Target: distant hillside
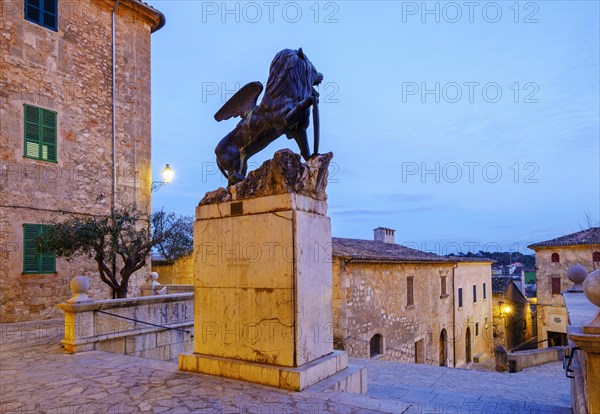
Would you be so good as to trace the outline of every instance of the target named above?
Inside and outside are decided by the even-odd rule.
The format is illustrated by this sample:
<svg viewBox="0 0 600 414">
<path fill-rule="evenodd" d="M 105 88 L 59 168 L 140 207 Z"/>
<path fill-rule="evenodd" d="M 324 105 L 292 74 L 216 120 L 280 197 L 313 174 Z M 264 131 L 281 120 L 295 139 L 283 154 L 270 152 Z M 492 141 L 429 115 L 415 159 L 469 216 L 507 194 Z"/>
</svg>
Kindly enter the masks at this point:
<svg viewBox="0 0 600 414">
<path fill-rule="evenodd" d="M 523 267 L 530 268 L 535 268 L 535 255 L 528 255 L 517 252 L 488 252 L 480 251 L 477 253 L 473 253 L 469 252 L 465 254 L 461 252 L 458 255 L 452 254 L 448 256 L 473 257 L 479 257 L 492 259 L 496 261 L 496 265 L 500 265 L 505 266 L 511 264 L 517 263 L 521 263 Z"/>
</svg>

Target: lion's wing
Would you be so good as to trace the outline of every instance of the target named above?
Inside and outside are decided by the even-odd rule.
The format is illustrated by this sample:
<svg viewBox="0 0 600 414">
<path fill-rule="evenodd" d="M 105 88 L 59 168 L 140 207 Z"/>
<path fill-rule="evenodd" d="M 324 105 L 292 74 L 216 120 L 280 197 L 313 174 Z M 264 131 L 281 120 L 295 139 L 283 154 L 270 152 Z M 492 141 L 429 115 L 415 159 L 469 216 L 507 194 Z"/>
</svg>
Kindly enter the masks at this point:
<svg viewBox="0 0 600 414">
<path fill-rule="evenodd" d="M 217 121 L 227 120 L 228 119 L 239 116 L 243 118 L 256 106 L 257 99 L 264 89 L 262 83 L 257 81 L 258 82 L 251 82 L 245 85 L 228 100 L 214 116 Z"/>
</svg>

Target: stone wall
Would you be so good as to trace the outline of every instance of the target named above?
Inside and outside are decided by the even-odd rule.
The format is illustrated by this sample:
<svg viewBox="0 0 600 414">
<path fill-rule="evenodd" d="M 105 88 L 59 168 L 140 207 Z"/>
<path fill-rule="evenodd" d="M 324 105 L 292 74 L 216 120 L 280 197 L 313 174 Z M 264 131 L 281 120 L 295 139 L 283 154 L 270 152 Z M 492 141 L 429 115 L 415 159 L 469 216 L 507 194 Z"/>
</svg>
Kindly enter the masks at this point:
<svg viewBox="0 0 600 414">
<path fill-rule="evenodd" d="M 108 297 L 111 291 L 94 276 L 96 267 L 93 261 L 81 259 L 69 263 L 58 259 L 55 274 L 23 274 L 22 255 L 23 224 L 48 223 L 75 215 L 101 215 L 109 213 L 113 200 L 112 181 L 111 10 L 114 2 L 97 0 L 82 0 L 75 2 L 58 2 L 58 31 L 53 31 L 24 19 L 24 0 L 17 0 L 2 4 L 0 26 L 3 35 L 0 39 L 0 189 L 0 273 L 2 281 L 0 297 L 0 321 L 5 322 L 47 318 L 59 316 L 54 304 L 68 296 L 68 280 L 76 274 L 89 274 L 93 282 L 93 294 L 98 298 Z M 117 205 L 135 203 L 143 210 L 150 211 L 150 31 L 157 23 L 150 18 L 146 7 L 138 4 L 134 12 L 131 0 L 123 0 L 117 11 L 116 43 L 117 73 L 116 79 L 117 173 Z M 40 161 L 24 157 L 24 103 L 57 112 L 57 162 Z M 144 280 L 132 277 L 132 292 Z M 139 273 L 146 273 L 150 269 L 144 268 Z"/>
<path fill-rule="evenodd" d="M 533 311 L 529 302 L 527 302 L 519 292 L 517 287 L 511 282 L 505 294 L 493 294 L 493 313 L 494 345 L 501 345 L 510 350 L 518 346 L 535 336 L 537 322 L 536 315 Z M 508 306 L 511 310 L 507 313 L 503 308 Z"/>
<path fill-rule="evenodd" d="M 513 352 L 508 352 L 509 370 L 511 372 L 519 372 L 526 368 L 544 364 L 556 361 L 562 361 L 567 347 L 550 347 L 550 348 Z"/>
<path fill-rule="evenodd" d="M 423 348 L 423 363 L 440 365 L 440 339 L 442 329 L 446 330 L 447 338 L 446 359 L 449 366 L 453 366 L 453 348 L 452 299 L 451 295 L 441 297 L 440 286 L 440 271 L 446 273 L 451 271 L 453 265 L 449 263 L 420 264 L 390 263 L 350 262 L 338 257 L 334 257 L 333 270 L 334 342 L 337 348 L 347 350 L 350 356 L 366 358 L 370 357 L 370 338 L 379 333 L 383 338 L 383 353 L 377 357 L 386 360 L 405 362 L 415 362 L 415 352 L 416 342 L 422 340 Z M 414 276 L 414 305 L 407 306 L 407 292 L 406 285 L 408 276 Z M 448 276 L 448 292 L 451 293 L 451 280 Z"/>
<path fill-rule="evenodd" d="M 169 261 L 152 261 L 152 269 L 159 274 L 159 280 L 161 284 L 170 284 L 193 285 L 194 276 L 193 272 L 194 270 L 193 256 L 189 255 L 177 259 L 171 262 Z"/>
<path fill-rule="evenodd" d="M 193 293 L 179 294 L 85 302 L 72 304 L 64 302 L 58 306 L 65 312 L 65 338 L 61 341 L 67 352 L 79 352 L 91 350 L 98 350 L 153 359 L 175 361 L 179 353 L 190 352 L 193 344 Z"/>
<path fill-rule="evenodd" d="M 600 267 L 600 263 L 592 261 L 592 255 L 593 251 L 600 251 L 600 245 L 563 246 L 536 248 L 536 268 L 538 328 L 538 341 L 548 340 L 548 331 L 566 334 L 568 321 L 564 300 L 561 294 L 552 294 L 552 278 L 561 278 L 561 292 L 567 291 L 574 285 L 566 276 L 569 267 L 575 264 L 579 264 L 583 266 L 590 272 Z M 558 253 L 560 258 L 558 263 L 551 262 L 552 253 Z M 540 342 L 539 347 L 548 347 L 548 342 Z"/>
<path fill-rule="evenodd" d="M 455 270 L 455 284 L 454 291 L 456 303 L 456 341 L 455 345 L 456 359 L 456 366 L 461 366 L 467 364 L 467 349 L 469 345 L 466 338 L 469 334 L 471 339 L 470 348 L 472 361 L 480 357 L 484 358 L 493 356 L 493 335 L 492 302 L 491 269 L 490 263 L 470 263 L 460 262 Z M 463 307 L 458 306 L 458 288 L 463 289 Z M 473 284 L 477 289 L 477 303 L 473 299 Z M 486 284 L 487 298 L 483 297 L 483 283 Z"/>
<path fill-rule="evenodd" d="M 586 277 L 593 280 L 584 282 L 584 292 L 565 292 L 563 295 L 568 313 L 569 324 L 568 329 L 569 355 L 566 366 L 568 375 L 571 379 L 571 397 L 573 412 L 577 414 L 590 414 L 600 412 L 600 374 L 600 315 L 599 311 L 600 301 L 600 276 L 597 271 Z"/>
<path fill-rule="evenodd" d="M 600 245 L 591 245 L 585 246 L 582 245 L 578 246 L 563 246 L 539 248 L 536 249 L 536 268 L 537 300 L 539 305 L 546 306 L 565 306 L 563 298 L 561 294 L 552 295 L 552 278 L 561 278 L 561 292 L 566 291 L 574 285 L 566 276 L 568 268 L 573 265 L 578 264 L 583 266 L 590 272 L 600 267 L 600 262 L 592 262 L 592 255 L 593 251 L 600 251 Z M 559 263 L 553 263 L 550 256 L 554 253 L 558 253 L 560 258 Z"/>
</svg>

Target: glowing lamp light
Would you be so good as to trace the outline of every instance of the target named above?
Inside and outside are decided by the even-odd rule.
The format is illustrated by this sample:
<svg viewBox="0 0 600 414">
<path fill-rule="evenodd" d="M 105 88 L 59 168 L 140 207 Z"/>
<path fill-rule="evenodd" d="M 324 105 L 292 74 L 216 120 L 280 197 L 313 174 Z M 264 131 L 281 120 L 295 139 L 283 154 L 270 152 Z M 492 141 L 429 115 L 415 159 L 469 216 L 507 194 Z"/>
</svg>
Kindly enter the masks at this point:
<svg viewBox="0 0 600 414">
<path fill-rule="evenodd" d="M 169 164 L 166 164 L 165 168 L 162 171 L 162 176 L 165 183 L 170 183 L 173 179 L 174 175 L 174 171 L 170 166 Z"/>
<path fill-rule="evenodd" d="M 174 176 L 174 171 L 170 166 L 169 164 L 165 164 L 167 165 L 162 169 L 161 173 L 163 181 L 158 181 L 152 182 L 151 188 L 151 192 L 155 192 L 159 190 L 164 184 L 168 184 L 169 183 L 173 180 Z"/>
<path fill-rule="evenodd" d="M 504 306 L 502 310 L 503 310 L 503 313 L 508 314 L 510 314 L 512 312 L 512 308 L 510 306 L 506 305 L 507 306 Z"/>
</svg>

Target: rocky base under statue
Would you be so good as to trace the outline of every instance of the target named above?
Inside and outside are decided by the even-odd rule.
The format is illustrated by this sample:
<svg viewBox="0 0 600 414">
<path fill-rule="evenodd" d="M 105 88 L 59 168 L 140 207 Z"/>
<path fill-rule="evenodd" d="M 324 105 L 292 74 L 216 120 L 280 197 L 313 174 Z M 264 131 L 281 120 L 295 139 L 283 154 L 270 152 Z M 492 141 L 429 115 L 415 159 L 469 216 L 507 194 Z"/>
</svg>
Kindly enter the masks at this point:
<svg viewBox="0 0 600 414">
<path fill-rule="evenodd" d="M 328 167 L 333 156 L 331 152 L 315 156 L 305 163 L 301 161 L 301 156 L 288 149 L 284 149 L 276 152 L 271 160 L 265 161 L 258 169 L 251 171 L 244 180 L 227 188 L 220 188 L 206 194 L 198 205 L 204 205 L 223 202 L 240 200 L 270 195 L 294 193 L 322 201 L 327 199 L 326 190 L 328 175 Z"/>
</svg>

